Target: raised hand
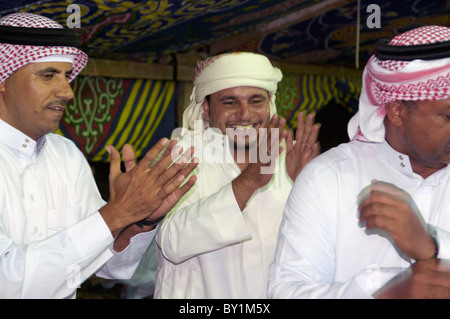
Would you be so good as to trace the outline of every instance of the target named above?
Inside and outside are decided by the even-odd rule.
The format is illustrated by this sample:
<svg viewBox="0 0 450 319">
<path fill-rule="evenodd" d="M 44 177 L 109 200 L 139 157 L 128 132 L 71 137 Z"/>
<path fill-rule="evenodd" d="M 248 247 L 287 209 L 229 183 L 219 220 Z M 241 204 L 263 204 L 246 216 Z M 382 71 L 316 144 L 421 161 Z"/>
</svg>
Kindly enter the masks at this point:
<svg viewBox="0 0 450 319">
<path fill-rule="evenodd" d="M 392 238 L 403 253 L 411 258 L 418 260 L 427 259 L 433 256 L 436 248 L 434 242 L 418 209 L 410 195 L 403 190 L 391 184 L 379 181 L 374 181 L 359 194 L 359 220 L 369 229 L 378 228 L 388 233 Z"/>
<path fill-rule="evenodd" d="M 284 118 L 274 115 L 271 120 L 265 132 L 260 133 L 261 135 L 258 139 L 258 146 L 256 150 L 253 150 L 258 153 L 256 162 L 251 162 L 243 169 L 241 173 L 232 183 L 234 193 L 241 210 L 244 208 L 248 200 L 253 194 L 255 190 L 267 184 L 273 176 L 276 159 L 282 151 L 281 146 L 281 140 L 287 137 L 287 132 L 284 128 L 286 122 Z"/>
<path fill-rule="evenodd" d="M 294 181 L 303 168 L 308 163 L 320 153 L 320 149 L 318 141 L 317 142 L 319 132 L 320 124 L 314 124 L 314 114 L 308 114 L 304 120 L 304 112 L 299 112 L 297 119 L 297 127 L 295 135 L 295 144 L 292 138 L 292 133 L 289 132 L 286 142 L 287 151 L 286 158 L 286 168 L 290 178 Z"/>
<path fill-rule="evenodd" d="M 113 235 L 117 234 L 125 227 L 138 221 L 148 218 L 158 211 L 158 218 L 164 214 L 165 210 L 158 210 L 165 200 L 170 200 L 174 206 L 173 199 L 178 199 L 193 185 L 194 177 L 180 188 L 186 177 L 196 165 L 195 163 L 186 165 L 187 160 L 174 162 L 172 158 L 173 154 L 172 150 L 177 141 L 169 142 L 165 137 L 147 152 L 138 164 L 135 163 L 134 154 L 130 146 L 124 146 L 124 162 L 126 169 L 125 173 L 120 170 L 120 154 L 113 146 L 107 146 L 111 158 L 109 179 L 110 189 L 110 199 L 107 205 L 99 210 Z M 155 162 L 156 157 L 166 148 L 164 154 Z M 180 149 L 178 154 L 182 154 Z M 171 206 L 166 204 L 166 208 Z"/>
</svg>

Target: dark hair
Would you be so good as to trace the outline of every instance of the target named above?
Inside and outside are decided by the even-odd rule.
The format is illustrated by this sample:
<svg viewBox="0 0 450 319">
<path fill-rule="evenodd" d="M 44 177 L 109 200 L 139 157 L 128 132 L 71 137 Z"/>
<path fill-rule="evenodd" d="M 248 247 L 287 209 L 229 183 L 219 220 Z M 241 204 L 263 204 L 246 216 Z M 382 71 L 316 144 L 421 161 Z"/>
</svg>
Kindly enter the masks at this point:
<svg viewBox="0 0 450 319">
<path fill-rule="evenodd" d="M 417 101 L 401 101 L 406 107 L 407 110 L 410 115 L 413 111 L 415 111 L 417 105 Z"/>
</svg>

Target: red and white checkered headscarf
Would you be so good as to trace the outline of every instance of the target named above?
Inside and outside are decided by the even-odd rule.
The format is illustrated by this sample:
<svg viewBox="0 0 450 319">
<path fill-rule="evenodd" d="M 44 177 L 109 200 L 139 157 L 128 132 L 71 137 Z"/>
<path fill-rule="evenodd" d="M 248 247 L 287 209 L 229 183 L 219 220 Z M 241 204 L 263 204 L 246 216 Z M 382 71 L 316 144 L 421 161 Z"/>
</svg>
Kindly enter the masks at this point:
<svg viewBox="0 0 450 319">
<path fill-rule="evenodd" d="M 358 112 L 353 116 L 348 125 L 348 132 L 350 139 L 356 138 L 362 140 L 376 142 L 383 142 L 385 138 L 384 118 L 385 114 L 385 104 L 396 100 L 407 101 L 450 99 L 450 51 L 445 58 L 430 60 L 415 59 L 411 61 L 391 60 L 380 60 L 375 55 L 370 58 L 364 70 L 362 78 L 362 86 Z M 425 26 L 408 31 L 395 37 L 388 44 L 392 46 L 410 46 L 440 43 L 450 41 L 450 28 L 439 26 Z"/>
<path fill-rule="evenodd" d="M 73 60 L 72 67 L 72 73 L 69 79 L 69 82 L 73 80 L 86 65 L 88 58 L 86 54 L 75 47 L 67 46 L 46 46 L 0 43 L 0 83 L 4 82 L 8 77 L 18 69 L 31 62 L 37 62 L 38 59 L 46 58 L 48 62 L 52 57 L 56 57 L 55 61 L 62 56 L 66 56 Z M 63 26 L 48 18 L 38 15 L 30 13 L 15 13 L 6 16 L 0 19 L 0 25 L 5 26 L 34 28 L 63 28 Z"/>
</svg>

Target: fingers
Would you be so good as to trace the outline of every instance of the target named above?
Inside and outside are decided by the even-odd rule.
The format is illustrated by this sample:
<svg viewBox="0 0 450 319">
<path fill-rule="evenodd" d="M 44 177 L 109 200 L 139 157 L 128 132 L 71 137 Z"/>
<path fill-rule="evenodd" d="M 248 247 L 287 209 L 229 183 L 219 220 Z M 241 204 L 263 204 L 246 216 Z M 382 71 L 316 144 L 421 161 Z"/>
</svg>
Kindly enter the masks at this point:
<svg viewBox="0 0 450 319">
<path fill-rule="evenodd" d="M 285 140 L 286 140 L 286 150 L 289 154 L 293 148 L 293 135 L 291 131 L 290 130 L 287 132 L 287 136 Z"/>
<path fill-rule="evenodd" d="M 404 202 L 411 206 L 412 200 L 410 195 L 408 193 L 392 184 L 376 180 L 372 180 L 371 184 L 364 188 L 358 195 L 358 202 L 360 206 L 368 203 L 365 199 L 370 198 L 372 202 L 379 202 L 392 205 L 396 205 L 400 202 Z"/>
<path fill-rule="evenodd" d="M 118 151 L 114 146 L 110 145 L 109 145 L 105 147 L 110 156 L 110 168 L 109 177 L 111 181 L 121 174 L 121 160 L 120 155 Z"/>
<path fill-rule="evenodd" d="M 186 183 L 182 185 L 185 181 L 186 177 L 190 174 L 197 165 L 198 164 L 192 162 L 185 166 L 181 172 L 177 174 L 174 178 L 163 187 L 160 195 L 164 198 L 170 195 L 171 193 L 176 192 L 176 197 L 179 198 L 193 186 L 195 182 L 196 178 L 195 176 L 191 176 Z"/>
<path fill-rule="evenodd" d="M 166 147 L 172 145 L 174 145 L 174 143 L 170 143 L 170 145 L 169 145 L 169 141 L 167 138 L 163 138 L 157 142 L 144 156 L 138 164 L 134 167 L 134 171 L 137 173 L 141 173 L 146 172 L 157 157 L 164 149 Z"/>
<path fill-rule="evenodd" d="M 394 186 L 390 184 L 382 182 L 373 181 L 370 185 L 363 189 L 358 196 L 359 207 L 358 208 L 360 222 L 365 223 L 366 228 L 379 228 L 387 231 L 391 230 L 394 220 L 392 216 L 401 207 L 399 206 L 407 203 L 398 200 L 400 199 L 392 194 Z M 400 209 L 406 209 L 407 209 L 406 205 Z"/>
<path fill-rule="evenodd" d="M 320 144 L 319 142 L 315 142 L 312 147 L 311 156 L 311 158 L 313 158 L 317 157 L 320 153 L 321 151 Z"/>
<path fill-rule="evenodd" d="M 276 114 L 274 114 L 268 126 L 267 131 L 267 137 L 266 141 L 269 143 L 270 140 L 271 142 L 271 147 L 273 143 L 274 144 L 278 144 L 279 145 L 282 140 L 283 139 L 287 139 L 289 136 L 289 131 L 285 129 L 286 121 L 283 117 L 281 117 Z M 272 136 L 276 136 L 273 139 Z"/>
<path fill-rule="evenodd" d="M 369 194 L 362 195 L 359 205 L 360 221 L 367 223 L 366 227 L 378 227 L 384 229 L 388 222 L 393 220 L 393 218 L 401 211 L 405 211 L 410 209 L 409 203 L 389 193 L 383 191 L 371 189 Z"/>
<path fill-rule="evenodd" d="M 186 192 L 190 190 L 195 183 L 197 178 L 196 176 L 191 176 L 186 183 L 185 183 L 180 187 L 176 190 L 176 194 L 177 198 L 181 198 Z"/>
<path fill-rule="evenodd" d="M 396 224 L 397 220 L 392 217 L 391 211 L 393 207 L 389 205 L 378 203 L 372 203 L 360 206 L 359 213 L 360 214 L 359 218 L 360 222 L 364 223 L 366 228 L 371 229 L 378 228 L 390 232 L 394 231 L 396 228 Z"/>
<path fill-rule="evenodd" d="M 315 123 L 315 114 L 313 113 L 307 114 L 304 120 L 304 112 L 299 112 L 297 119 L 297 126 L 295 138 L 297 143 L 298 147 L 305 148 L 312 148 L 317 141 L 320 128 L 320 124 Z"/>
<path fill-rule="evenodd" d="M 135 154 L 133 149 L 131 145 L 129 144 L 125 144 L 123 147 L 122 151 L 123 153 L 123 159 L 126 172 L 128 172 L 132 170 L 135 167 L 136 163 Z"/>
<path fill-rule="evenodd" d="M 176 152 L 177 150 L 177 145 L 178 141 L 176 140 L 171 140 L 169 143 L 169 144 L 165 149 L 161 157 L 164 157 L 168 155 L 168 154 L 172 154 L 172 152 Z"/>
<path fill-rule="evenodd" d="M 183 180 L 197 165 L 197 163 L 191 163 L 186 165 L 191 159 L 194 150 L 192 146 L 190 149 L 189 149 L 180 156 L 174 158 L 173 152 L 162 159 L 157 165 L 160 165 L 160 171 L 155 171 L 155 168 L 151 168 L 153 169 L 155 175 L 159 175 L 158 180 L 164 185 L 174 178 L 176 175 L 177 179 L 183 173 Z M 179 148 L 177 152 L 182 152 L 182 148 Z M 191 171 L 188 169 L 192 167 Z M 192 166 L 191 164 L 196 164 Z"/>
</svg>

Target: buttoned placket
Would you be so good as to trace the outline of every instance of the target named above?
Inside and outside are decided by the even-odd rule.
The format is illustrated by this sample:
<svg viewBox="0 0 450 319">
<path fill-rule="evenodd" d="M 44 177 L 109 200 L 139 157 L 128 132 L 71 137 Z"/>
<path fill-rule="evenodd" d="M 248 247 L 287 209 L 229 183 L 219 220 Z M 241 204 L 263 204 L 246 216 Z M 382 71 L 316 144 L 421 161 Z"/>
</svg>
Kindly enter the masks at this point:
<svg viewBox="0 0 450 319">
<path fill-rule="evenodd" d="M 45 220 L 46 216 L 43 212 L 38 193 L 40 188 L 36 174 L 37 164 L 40 156 L 40 152 L 45 144 L 45 139 L 36 143 L 29 138 L 25 138 L 21 146 L 24 151 L 23 156 L 25 156 L 25 166 L 22 175 L 24 208 L 26 213 L 28 222 L 27 236 L 29 242 L 37 241 L 45 238 L 46 234 Z"/>
</svg>

